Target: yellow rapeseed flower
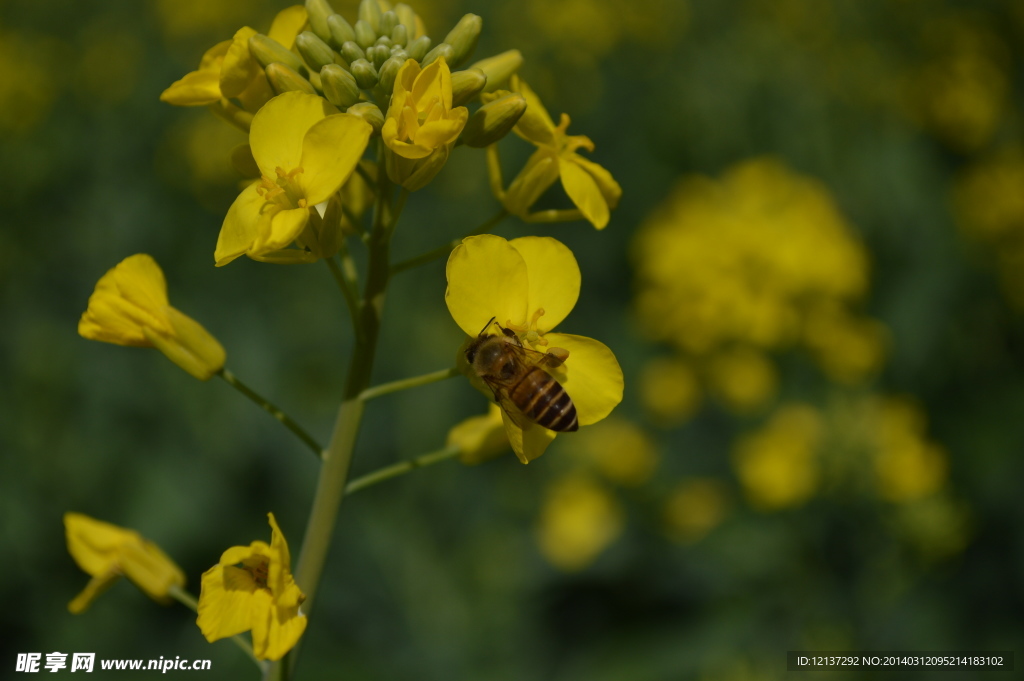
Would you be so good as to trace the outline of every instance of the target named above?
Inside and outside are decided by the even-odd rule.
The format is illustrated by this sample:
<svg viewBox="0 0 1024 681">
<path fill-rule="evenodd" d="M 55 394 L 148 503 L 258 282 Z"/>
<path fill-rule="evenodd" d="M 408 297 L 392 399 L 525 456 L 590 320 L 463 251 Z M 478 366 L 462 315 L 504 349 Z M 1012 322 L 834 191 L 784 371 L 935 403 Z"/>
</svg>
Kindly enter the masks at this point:
<svg viewBox="0 0 1024 681">
<path fill-rule="evenodd" d="M 747 497 L 751 504 L 760 510 L 771 511 L 800 506 L 811 498 L 817 489 L 820 476 L 818 449 L 823 433 L 821 418 L 813 408 L 803 405 L 788 405 L 779 409 L 762 429 L 739 440 L 734 451 L 734 465 Z"/>
<path fill-rule="evenodd" d="M 157 348 L 176 364 L 200 380 L 207 380 L 223 368 L 226 357 L 224 349 L 215 338 L 194 320 L 169 305 L 164 274 L 150 255 L 138 254 L 127 258 L 105 274 L 98 282 L 78 325 L 78 333 L 86 338 L 120 345 Z"/>
<path fill-rule="evenodd" d="M 229 209 L 222 226 L 215 252 L 216 265 L 222 266 L 244 254 L 255 259 L 272 259 L 276 262 L 310 262 L 315 256 L 301 249 L 283 250 L 301 235 L 310 218 L 310 210 L 336 192 L 353 171 L 367 145 L 371 132 L 371 126 L 354 115 L 340 113 L 323 98 L 300 92 L 286 92 L 268 102 L 254 117 L 250 131 L 250 149 L 263 177 L 245 188 Z"/>
<path fill-rule="evenodd" d="M 577 571 L 586 567 L 622 533 L 624 525 L 624 514 L 620 505 L 607 490 L 586 475 L 574 474 L 555 483 L 548 488 L 537 531 L 540 549 L 545 557 L 558 568 L 567 571 Z"/>
<path fill-rule="evenodd" d="M 558 179 L 582 217 L 588 220 L 598 229 L 603 229 L 609 221 L 611 212 L 617 205 L 621 197 L 622 189 L 607 170 L 577 153 L 578 149 L 594 150 L 594 144 L 587 136 L 566 135 L 571 119 L 564 112 L 556 126 L 537 95 L 523 80 L 514 74 L 510 80 L 510 90 L 522 95 L 527 100 L 527 109 L 513 130 L 537 149 L 507 189 L 499 197 L 508 211 L 526 220 L 534 218 L 529 210 L 545 191 Z M 482 100 L 488 102 L 508 94 L 500 91 L 482 95 Z"/>
<path fill-rule="evenodd" d="M 468 108 L 461 106 L 453 108 L 451 74 L 445 59 L 441 57 L 423 69 L 414 59 L 408 59 L 398 72 L 381 135 L 387 147 L 385 153 L 387 171 L 391 180 L 412 191 L 422 188 L 440 171 L 468 119 Z"/>
<path fill-rule="evenodd" d="M 581 280 L 579 267 L 571 251 L 557 240 L 546 237 L 524 237 L 509 241 L 493 235 L 468 237 L 451 254 L 446 268 L 447 279 L 446 304 L 455 321 L 469 337 L 476 337 L 492 317 L 505 327 L 515 331 L 525 347 L 535 350 L 546 346 L 561 348 L 569 353 L 565 363 L 553 374 L 575 403 L 579 424 L 585 426 L 603 420 L 622 399 L 623 379 L 621 368 L 611 350 L 598 341 L 580 336 L 551 332 L 569 313 L 577 301 Z M 525 463 L 541 455 L 555 436 L 554 432 L 534 424 L 521 429 L 502 411 L 506 433 L 519 459 Z M 461 364 L 474 377 L 466 366 L 464 353 L 460 352 Z M 478 383 L 479 387 L 489 396 L 491 392 Z"/>
<path fill-rule="evenodd" d="M 206 571 L 202 576 L 197 623 L 206 639 L 211 642 L 252 630 L 253 652 L 258 659 L 278 660 L 294 647 L 306 628 L 308 618 L 298 610 L 305 597 L 296 584 L 290 570 L 290 555 L 286 541 L 272 513 L 267 515 L 272 529 L 271 544 L 256 540 L 248 546 L 233 546 L 223 553 L 218 564 Z"/>
<path fill-rule="evenodd" d="M 180 568 L 155 545 L 134 531 L 103 522 L 82 514 L 70 512 L 64 515 L 68 551 L 80 568 L 92 577 L 85 589 L 69 603 L 68 610 L 75 614 L 83 613 L 98 596 L 122 576 L 126 577 L 151 598 L 165 604 L 170 602 L 169 592 L 172 587 L 183 587 L 186 578 Z"/>
<path fill-rule="evenodd" d="M 197 70 L 189 73 L 166 89 L 160 96 L 160 100 L 177 106 L 197 106 L 213 104 L 225 99 L 238 99 L 247 111 L 254 112 L 273 96 L 273 92 L 259 63 L 250 55 L 248 40 L 258 32 L 248 26 L 237 31 L 232 40 L 224 41 L 210 48 L 204 55 Z M 297 5 L 285 9 L 277 14 L 270 29 L 268 36 L 289 50 L 293 47 L 296 37 L 306 23 L 308 17 L 304 7 Z"/>
</svg>

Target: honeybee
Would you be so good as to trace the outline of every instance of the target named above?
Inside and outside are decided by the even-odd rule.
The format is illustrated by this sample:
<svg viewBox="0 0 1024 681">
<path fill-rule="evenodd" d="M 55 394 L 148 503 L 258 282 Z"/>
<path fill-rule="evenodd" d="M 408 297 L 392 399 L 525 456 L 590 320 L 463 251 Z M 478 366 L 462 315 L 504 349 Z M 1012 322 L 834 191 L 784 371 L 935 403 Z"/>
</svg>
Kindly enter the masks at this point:
<svg viewBox="0 0 1024 681">
<path fill-rule="evenodd" d="M 579 426 L 575 405 L 563 387 L 545 368 L 555 369 L 562 365 L 567 355 L 564 351 L 539 352 L 524 346 L 515 332 L 502 326 L 492 317 L 466 351 L 466 359 L 475 372 L 493 392 L 496 401 L 517 426 L 524 428 L 531 422 L 554 431 L 568 432 L 577 431 Z M 487 334 L 492 323 L 500 329 L 500 334 Z"/>
</svg>

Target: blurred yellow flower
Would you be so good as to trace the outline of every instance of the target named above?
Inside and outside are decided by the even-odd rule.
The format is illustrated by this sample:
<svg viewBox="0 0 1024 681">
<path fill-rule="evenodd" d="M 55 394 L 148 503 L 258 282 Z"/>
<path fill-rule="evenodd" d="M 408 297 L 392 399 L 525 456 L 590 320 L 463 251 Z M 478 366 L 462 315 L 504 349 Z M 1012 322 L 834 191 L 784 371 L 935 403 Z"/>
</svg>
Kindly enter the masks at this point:
<svg viewBox="0 0 1024 681">
<path fill-rule="evenodd" d="M 687 543 L 699 541 L 722 522 L 728 509 L 728 499 L 725 487 L 721 481 L 711 478 L 688 478 L 679 482 L 674 488 L 665 504 L 663 514 L 669 534 L 676 540 Z"/>
<path fill-rule="evenodd" d="M 626 487 L 636 487 L 648 481 L 658 465 L 658 454 L 654 443 L 646 432 L 635 424 L 622 418 L 611 417 L 581 433 L 572 443 L 572 451 L 587 465 L 593 467 L 610 481 Z"/>
<path fill-rule="evenodd" d="M 274 95 L 267 80 L 262 67 L 250 54 L 249 39 L 258 33 L 250 27 L 243 27 L 236 32 L 232 40 L 221 42 L 209 49 L 202 58 L 198 70 L 189 73 L 163 91 L 160 97 L 161 101 L 178 106 L 196 106 L 214 104 L 222 99 L 238 99 L 245 110 L 254 113 Z M 297 36 L 307 22 L 307 13 L 303 6 L 296 5 L 286 8 L 277 14 L 267 36 L 290 51 Z"/>
<path fill-rule="evenodd" d="M 686 421 L 699 407 L 702 399 L 700 382 L 691 364 L 681 359 L 670 357 L 660 357 L 647 361 L 640 375 L 640 398 L 643 405 L 650 415 L 659 425 L 666 426 L 678 425 Z"/>
<path fill-rule="evenodd" d="M 565 363 L 553 373 L 575 404 L 580 425 L 586 426 L 604 419 L 622 399 L 623 375 L 614 354 L 602 343 L 586 337 L 552 332 L 553 328 L 566 317 L 575 305 L 580 289 L 580 271 L 572 252 L 557 240 L 546 237 L 525 237 L 508 241 L 492 234 L 466 238 L 450 255 L 446 270 L 447 280 L 446 303 L 455 322 L 472 340 L 493 317 L 503 326 L 516 332 L 525 347 L 532 350 L 549 345 L 569 352 Z M 555 436 L 554 432 L 535 424 L 522 429 L 502 410 L 506 433 L 519 459 L 525 463 L 541 455 Z M 460 351 L 460 365 L 478 388 L 490 396 L 490 391 L 477 379 Z"/>
<path fill-rule="evenodd" d="M 248 546 L 233 546 L 223 553 L 218 564 L 206 571 L 202 576 L 197 623 L 206 639 L 211 642 L 251 630 L 254 654 L 259 659 L 279 660 L 296 644 L 306 628 L 308 618 L 299 611 L 305 598 L 291 575 L 289 549 L 272 513 L 267 516 L 272 529 L 271 544 L 256 540 Z"/>
<path fill-rule="evenodd" d="M 709 368 L 709 376 L 711 387 L 728 408 L 736 412 L 743 413 L 764 405 L 776 392 L 778 380 L 777 372 L 774 365 L 763 353 L 748 347 L 737 347 L 717 353 L 712 359 Z"/>
<path fill-rule="evenodd" d="M 818 449 L 822 434 L 821 418 L 813 408 L 803 405 L 790 405 L 779 408 L 762 429 L 741 438 L 734 447 L 734 466 L 745 493 L 751 505 L 760 510 L 771 511 L 800 506 L 812 497 L 817 488 L 820 477 L 818 455 Z"/>
<path fill-rule="evenodd" d="M 188 373 L 201 380 L 206 380 L 222 369 L 226 358 L 225 351 L 218 341 L 198 323 L 169 305 L 164 274 L 150 255 L 138 254 L 127 258 L 110 270 L 99 281 L 78 324 L 78 333 L 84 338 L 128 346 L 155 347 Z"/>
<path fill-rule="evenodd" d="M 622 195 L 621 187 L 606 169 L 576 153 L 579 148 L 594 151 L 594 143 L 587 136 L 571 136 L 566 134 L 571 119 L 564 112 L 557 127 L 554 123 L 539 98 L 529 86 L 514 74 L 510 80 L 510 90 L 520 94 L 526 99 L 527 109 L 513 129 L 519 136 L 538 147 L 517 176 L 499 196 L 508 211 L 526 220 L 534 219 L 530 209 L 546 190 L 558 179 L 581 216 L 589 221 L 598 229 L 602 229 L 609 223 L 610 213 L 617 205 Z M 482 95 L 482 101 L 489 102 L 507 94 L 502 91 Z"/>
<path fill-rule="evenodd" d="M 569 572 L 583 570 L 622 533 L 624 525 L 624 514 L 618 502 L 600 485 L 585 475 L 575 474 L 556 482 L 547 489 L 537 531 L 539 545 L 542 553 L 554 566 Z"/>
<path fill-rule="evenodd" d="M 492 402 L 486 415 L 471 417 L 459 423 L 448 432 L 446 445 L 459 447 L 460 451 L 459 457 L 461 462 L 468 465 L 478 464 L 506 453 L 509 449 L 509 441 L 506 435 L 500 407 Z"/>
<path fill-rule="evenodd" d="M 68 604 L 70 613 L 77 614 L 85 611 L 97 597 L 122 576 L 126 577 L 151 598 L 165 604 L 170 602 L 169 590 L 173 587 L 182 587 L 185 583 L 185 577 L 181 569 L 154 544 L 140 536 L 137 532 L 100 521 L 79 513 L 67 512 L 64 517 L 68 550 L 78 566 L 92 577 L 85 589 Z"/>
<path fill-rule="evenodd" d="M 316 255 L 300 249 L 284 250 L 301 235 L 310 218 L 310 210 L 336 192 L 353 171 L 367 145 L 371 132 L 370 125 L 350 114 L 341 114 L 323 98 L 299 92 L 287 92 L 272 99 L 254 116 L 249 137 L 252 154 L 262 174 L 261 179 L 245 188 L 229 209 L 222 226 L 215 252 L 216 265 L 222 266 L 244 254 L 255 259 L 273 258 L 275 262 L 310 262 Z"/>
<path fill-rule="evenodd" d="M 440 171 L 468 119 L 468 110 L 465 106 L 452 107 L 452 88 L 450 68 L 442 56 L 423 69 L 414 59 L 407 60 L 398 73 L 381 135 L 387 148 L 385 155 L 388 174 L 391 180 L 411 191 L 422 188 Z"/>
<path fill-rule="evenodd" d="M 889 501 L 904 502 L 922 498 L 937 492 L 943 485 L 947 476 L 948 466 L 944 450 L 926 439 L 926 416 L 914 403 L 903 399 L 889 398 L 881 402 L 877 434 L 877 447 L 874 462 L 880 496 Z"/>
</svg>

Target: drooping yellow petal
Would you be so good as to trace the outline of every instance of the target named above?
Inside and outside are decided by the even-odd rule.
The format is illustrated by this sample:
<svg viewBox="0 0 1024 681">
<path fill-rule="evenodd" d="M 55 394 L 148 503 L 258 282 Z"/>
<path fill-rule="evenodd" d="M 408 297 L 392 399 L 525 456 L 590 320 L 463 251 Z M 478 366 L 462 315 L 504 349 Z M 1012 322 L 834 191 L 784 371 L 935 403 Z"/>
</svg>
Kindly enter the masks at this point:
<svg viewBox="0 0 1024 681">
<path fill-rule="evenodd" d="M 307 617 L 293 615 L 293 609 L 281 608 L 271 601 L 269 594 L 263 592 L 256 595 L 260 601 L 260 613 L 254 620 L 252 634 L 254 653 L 258 659 L 279 660 L 293 648 L 305 630 L 307 623 Z"/>
<path fill-rule="evenodd" d="M 168 307 L 168 313 L 173 331 L 172 335 L 166 336 L 144 329 L 147 339 L 159 350 L 180 367 L 199 380 L 208 380 L 215 374 L 222 369 L 226 359 L 226 354 L 223 347 L 201 324 L 172 307 Z"/>
<path fill-rule="evenodd" d="M 305 6 L 300 5 L 293 5 L 282 10 L 276 15 L 268 32 L 268 37 L 276 41 L 287 49 L 292 50 L 296 38 L 306 24 L 308 16 Z"/>
<path fill-rule="evenodd" d="M 529 424 L 525 430 L 516 425 L 506 412 L 502 411 L 502 418 L 506 435 L 517 457 L 522 463 L 526 464 L 542 455 L 556 436 L 555 432 L 534 424 Z"/>
<path fill-rule="evenodd" d="M 253 155 L 263 175 L 276 179 L 278 167 L 287 172 L 300 167 L 303 151 L 303 139 L 313 125 L 327 116 L 338 113 L 337 109 L 323 98 L 298 91 L 290 91 L 275 97 L 265 104 L 254 117 L 250 130 L 250 144 Z"/>
<path fill-rule="evenodd" d="M 555 375 L 575 404 L 580 425 L 585 426 L 598 422 L 607 416 L 622 400 L 624 383 L 622 371 L 616 358 L 608 347 L 596 340 L 582 336 L 558 333 L 549 333 L 544 336 L 550 347 L 562 348 L 570 352 L 563 368 Z"/>
<path fill-rule="evenodd" d="M 555 156 L 546 149 L 538 149 L 528 160 L 526 164 L 509 186 L 503 202 L 507 210 L 514 215 L 523 216 L 527 214 L 532 206 L 540 197 L 559 177 L 559 165 Z"/>
<path fill-rule="evenodd" d="M 119 548 L 126 544 L 142 542 L 142 537 L 137 532 L 95 519 L 80 513 L 69 512 L 64 514 L 64 519 L 67 547 L 70 554 L 78 566 L 85 572 L 93 577 L 104 575 L 116 561 Z"/>
<path fill-rule="evenodd" d="M 574 307 L 578 299 L 581 283 L 581 276 L 578 264 L 571 250 L 559 241 L 550 237 L 529 236 L 511 240 L 509 244 L 521 254 L 527 266 L 529 285 L 527 319 L 531 319 L 537 310 L 544 309 L 544 314 L 537 321 L 537 331 L 542 334 L 547 333 L 565 318 Z"/>
<path fill-rule="evenodd" d="M 68 605 L 68 609 L 71 614 L 80 614 L 86 611 L 95 599 L 101 595 L 123 576 L 113 568 L 106 573 L 92 577 L 85 587 Z"/>
<path fill-rule="evenodd" d="M 447 306 L 454 320 L 464 332 L 471 336 L 477 336 L 485 324 L 494 316 L 500 324 L 523 324 L 526 319 L 529 284 L 526 264 L 519 252 L 504 239 L 490 234 L 466 238 L 450 255 L 446 269 L 448 284 L 445 296 Z"/>
<path fill-rule="evenodd" d="M 187 74 L 182 78 L 175 82 L 161 93 L 160 100 L 166 103 L 177 106 L 196 106 L 207 105 L 219 101 L 221 97 L 219 78 L 219 72 L 215 70 L 197 70 Z"/>
<path fill-rule="evenodd" d="M 361 158 L 372 132 L 372 127 L 362 119 L 350 114 L 337 114 L 326 117 L 311 126 L 302 141 L 301 166 L 304 170 L 298 177 L 298 182 L 310 207 L 324 201 L 337 191 L 348 178 Z"/>
<path fill-rule="evenodd" d="M 555 125 L 540 99 L 532 89 L 521 79 L 517 76 L 513 76 L 510 85 L 510 89 L 523 95 L 527 102 L 527 109 L 513 130 L 527 141 L 539 146 L 544 145 L 550 146 L 554 144 L 554 137 Z"/>
<path fill-rule="evenodd" d="M 248 42 L 249 38 L 257 33 L 254 29 L 246 26 L 236 31 L 230 46 L 225 55 L 219 76 L 220 90 L 224 97 L 231 98 L 236 97 L 244 91 L 262 68 L 252 57 L 249 50 Z"/>
<path fill-rule="evenodd" d="M 610 218 L 609 207 L 598 185 L 593 176 L 571 161 L 559 157 L 559 170 L 562 184 L 569 197 L 586 218 L 598 229 L 603 229 L 607 224 Z"/>
<path fill-rule="evenodd" d="M 171 331 L 167 315 L 168 302 L 166 284 L 162 271 L 150 255 L 137 254 L 127 258 L 106 273 L 99 281 L 79 322 L 78 331 L 85 338 L 123 345 L 148 347 L 150 343 L 143 332 L 143 328 L 147 327 L 166 332 Z"/>
<path fill-rule="evenodd" d="M 571 153 L 564 157 L 579 166 L 591 175 L 597 184 L 609 208 L 615 210 L 622 195 L 622 190 L 619 184 L 605 168 L 576 153 Z"/>
<path fill-rule="evenodd" d="M 215 262 L 217 266 L 223 266 L 247 252 L 262 229 L 268 229 L 274 210 L 264 210 L 265 201 L 258 191 L 259 183 L 253 183 L 246 187 L 233 202 L 224 219 L 215 250 Z"/>
</svg>

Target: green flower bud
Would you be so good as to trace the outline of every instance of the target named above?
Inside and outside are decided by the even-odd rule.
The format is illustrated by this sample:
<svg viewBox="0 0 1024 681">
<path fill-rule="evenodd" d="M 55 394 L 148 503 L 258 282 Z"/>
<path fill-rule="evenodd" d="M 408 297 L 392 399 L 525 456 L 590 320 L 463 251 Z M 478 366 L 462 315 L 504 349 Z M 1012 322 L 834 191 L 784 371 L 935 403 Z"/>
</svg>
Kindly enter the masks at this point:
<svg viewBox="0 0 1024 681">
<path fill-rule="evenodd" d="M 422 36 L 407 44 L 406 49 L 409 57 L 417 61 L 421 61 L 430 49 L 431 41 L 428 36 Z"/>
<path fill-rule="evenodd" d="M 479 108 L 469 119 L 462 133 L 462 139 L 465 144 L 471 147 L 483 148 L 495 143 L 501 139 L 510 132 L 526 110 L 527 106 L 526 100 L 521 94 L 511 93 L 486 104 Z"/>
<path fill-rule="evenodd" d="M 357 60 L 366 58 L 366 55 L 362 48 L 353 41 L 347 41 L 342 46 L 341 53 L 344 59 L 350 64 Z"/>
<path fill-rule="evenodd" d="M 514 74 L 522 64 L 523 60 L 521 53 L 516 48 L 474 63 L 470 68 L 477 68 L 483 71 L 487 77 L 487 83 L 483 92 L 490 92 L 503 86 L 510 76 Z"/>
<path fill-rule="evenodd" d="M 341 108 L 347 108 L 359 101 L 360 97 L 359 87 L 353 75 L 337 64 L 328 64 L 321 69 L 320 76 L 325 97 L 333 104 Z"/>
<path fill-rule="evenodd" d="M 403 63 L 410 58 L 404 49 L 396 46 L 392 48 L 391 52 L 391 56 L 400 59 Z"/>
<path fill-rule="evenodd" d="M 325 41 L 331 41 L 331 33 L 327 23 L 328 19 L 335 12 L 326 0 L 306 0 L 305 4 L 311 29 L 318 37 Z"/>
<path fill-rule="evenodd" d="M 367 50 L 367 59 L 379 70 L 386 60 L 391 56 L 389 48 L 382 45 L 375 45 Z"/>
<path fill-rule="evenodd" d="M 405 46 L 408 42 L 408 31 L 403 24 L 399 24 L 391 31 L 391 39 L 395 45 Z"/>
<path fill-rule="evenodd" d="M 375 44 L 379 46 L 383 46 L 387 47 L 389 51 L 393 45 L 393 42 L 390 37 L 386 35 L 381 35 L 377 40 Z"/>
<path fill-rule="evenodd" d="M 360 88 L 365 89 L 371 88 L 377 84 L 378 80 L 377 71 L 371 63 L 364 59 L 359 59 L 352 62 L 350 66 L 351 72 Z"/>
<path fill-rule="evenodd" d="M 357 21 L 354 27 L 357 44 L 364 49 L 368 48 L 374 44 L 377 37 L 376 33 L 367 21 L 361 19 Z"/>
<path fill-rule="evenodd" d="M 471 55 L 475 48 L 482 28 L 482 19 L 476 14 L 466 14 L 448 34 L 443 42 L 452 46 L 453 52 L 448 62 L 451 67 L 455 67 L 462 63 Z"/>
<path fill-rule="evenodd" d="M 255 34 L 249 38 L 248 44 L 251 56 L 265 68 L 270 64 L 277 63 L 286 65 L 296 72 L 301 72 L 304 68 L 301 60 L 296 54 L 285 48 L 274 40 L 262 34 Z"/>
<path fill-rule="evenodd" d="M 267 78 L 275 92 L 279 94 L 290 91 L 299 91 L 314 95 L 317 94 L 310 82 L 296 71 L 287 65 L 280 63 L 271 63 L 266 66 L 265 71 Z"/>
<path fill-rule="evenodd" d="M 339 14 L 332 14 L 327 19 L 327 23 L 334 46 L 342 47 L 346 42 L 355 42 L 355 32 L 351 25 Z"/>
<path fill-rule="evenodd" d="M 487 77 L 481 69 L 472 68 L 466 70 L 451 72 L 451 78 L 453 97 L 452 107 L 455 107 L 463 105 L 470 101 L 482 92 L 487 82 Z"/>
<path fill-rule="evenodd" d="M 358 9 L 358 19 L 366 22 L 375 33 L 380 31 L 380 25 L 382 17 L 382 12 L 377 0 L 362 0 Z"/>
<path fill-rule="evenodd" d="M 347 113 L 358 116 L 371 125 L 374 135 L 378 135 L 384 123 L 384 116 L 380 109 L 374 104 L 369 102 L 361 102 L 348 108 Z"/>
<path fill-rule="evenodd" d="M 296 37 L 296 47 L 308 65 L 314 70 L 318 72 L 327 64 L 338 64 L 342 58 L 331 47 L 314 33 L 309 31 L 305 31 Z"/>
<path fill-rule="evenodd" d="M 440 43 L 427 53 L 422 60 L 421 63 L 424 67 L 430 64 L 439 58 L 444 57 L 446 61 L 450 61 L 452 56 L 453 50 L 452 46 L 446 43 Z"/>
<path fill-rule="evenodd" d="M 389 11 L 382 14 L 378 31 L 381 34 L 390 36 L 393 31 L 396 27 L 400 23 L 397 16 L 394 11 Z"/>
<path fill-rule="evenodd" d="M 414 39 L 417 35 L 417 15 L 411 7 L 403 3 L 395 5 L 394 11 L 400 23 L 406 27 L 408 39 Z"/>
<path fill-rule="evenodd" d="M 398 72 L 406 60 L 392 56 L 385 61 L 379 70 L 378 75 L 378 80 L 381 87 L 388 96 L 394 91 L 394 85 Z"/>
</svg>

